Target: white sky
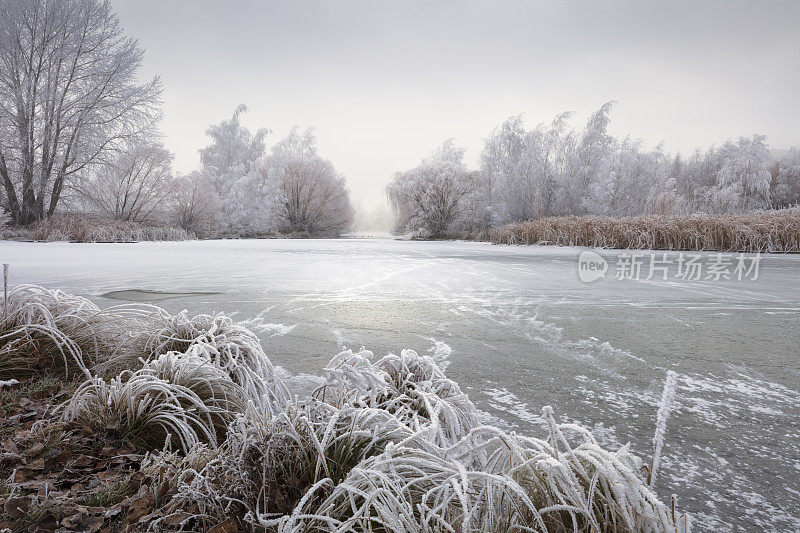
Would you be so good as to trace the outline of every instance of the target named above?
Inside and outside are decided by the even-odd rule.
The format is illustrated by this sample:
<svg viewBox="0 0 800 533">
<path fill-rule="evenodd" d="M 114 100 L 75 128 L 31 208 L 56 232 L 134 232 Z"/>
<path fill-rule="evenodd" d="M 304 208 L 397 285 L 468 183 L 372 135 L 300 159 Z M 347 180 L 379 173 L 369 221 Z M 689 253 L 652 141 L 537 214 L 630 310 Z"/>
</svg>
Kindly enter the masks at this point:
<svg viewBox="0 0 800 533">
<path fill-rule="evenodd" d="M 738 135 L 766 134 L 771 147 L 781 149 L 800 143 L 800 1 L 649 2 L 419 1 L 309 1 L 113 0 L 124 28 L 146 49 L 144 76 L 161 75 L 165 88 L 163 129 L 167 146 L 176 153 L 176 168 L 183 173 L 199 167 L 198 149 L 210 142 L 204 133 L 208 124 L 228 118 L 240 102 L 250 107 L 243 121 L 249 128 L 270 127 L 269 145 L 285 135 L 294 124 L 315 127 L 320 151 L 346 176 L 355 201 L 368 209 L 383 201 L 383 189 L 394 171 L 411 167 L 449 136 L 466 148 L 469 163 L 476 162 L 484 137 L 508 116 L 524 112 L 530 125 L 545 121 L 565 110 L 575 111 L 575 126 L 607 100 L 619 101 L 612 117 L 612 133 L 642 138 L 651 147 L 664 140 L 666 150 L 688 152 Z"/>
</svg>

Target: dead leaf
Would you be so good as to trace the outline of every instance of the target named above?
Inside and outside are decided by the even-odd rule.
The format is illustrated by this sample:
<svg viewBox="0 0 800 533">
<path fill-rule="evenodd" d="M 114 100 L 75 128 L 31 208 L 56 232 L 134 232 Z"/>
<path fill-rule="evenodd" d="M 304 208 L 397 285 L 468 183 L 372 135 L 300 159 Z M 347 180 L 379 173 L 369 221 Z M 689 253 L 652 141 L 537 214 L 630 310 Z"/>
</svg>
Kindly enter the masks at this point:
<svg viewBox="0 0 800 533">
<path fill-rule="evenodd" d="M 107 446 L 102 449 L 100 453 L 104 456 L 109 457 L 114 455 L 115 450 L 112 446 Z"/>
<path fill-rule="evenodd" d="M 26 497 L 14 497 L 7 500 L 4 505 L 5 512 L 10 518 L 15 519 L 21 518 L 25 516 L 30 506 L 30 500 Z"/>
<path fill-rule="evenodd" d="M 177 512 L 172 514 L 171 514 L 164 518 L 165 523 L 170 526 L 177 526 L 192 516 L 191 514 L 184 512 Z"/>
<path fill-rule="evenodd" d="M 161 484 L 158 489 L 157 494 L 158 499 L 161 500 L 167 495 L 170 489 L 170 484 L 168 480 L 164 480 Z"/>
<path fill-rule="evenodd" d="M 62 526 L 69 529 L 76 529 L 85 516 L 85 514 L 80 512 L 64 518 L 61 522 Z"/>
<path fill-rule="evenodd" d="M 3 444 L 3 448 L 2 446 L 3 451 L 11 453 L 18 454 L 19 450 L 16 444 L 13 439 L 7 439 Z"/>
<path fill-rule="evenodd" d="M 88 522 L 87 527 L 91 533 L 95 533 L 99 531 L 103 525 L 105 519 L 101 516 L 102 517 L 97 517 L 91 518 Z"/>
<path fill-rule="evenodd" d="M 90 465 L 94 464 L 95 459 L 89 456 L 85 455 L 81 455 L 75 460 L 74 465 L 75 467 L 82 468 L 88 467 Z"/>
<path fill-rule="evenodd" d="M 41 453 L 44 448 L 44 444 L 40 442 L 41 443 L 37 443 L 32 446 L 27 450 L 26 449 L 25 455 L 29 457 L 33 457 Z"/>
<path fill-rule="evenodd" d="M 143 516 L 151 512 L 154 506 L 155 502 L 153 494 L 148 492 L 142 496 L 135 499 L 131 502 L 126 521 L 128 523 L 136 523 Z"/>
</svg>

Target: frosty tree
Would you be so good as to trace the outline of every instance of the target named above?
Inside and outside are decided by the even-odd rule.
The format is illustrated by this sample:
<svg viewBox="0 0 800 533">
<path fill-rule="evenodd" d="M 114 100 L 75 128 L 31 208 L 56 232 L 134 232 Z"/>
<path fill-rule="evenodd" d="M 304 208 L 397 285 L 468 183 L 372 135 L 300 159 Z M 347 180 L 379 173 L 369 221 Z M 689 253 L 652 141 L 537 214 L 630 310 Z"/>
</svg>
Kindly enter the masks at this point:
<svg viewBox="0 0 800 533">
<path fill-rule="evenodd" d="M 25 224 L 53 215 L 64 191 L 76 174 L 109 156 L 126 140 L 138 135 L 158 118 L 157 105 L 162 86 L 157 78 L 145 83 L 138 83 L 137 74 L 144 55 L 135 40 L 125 37 L 110 3 L 97 0 L 4 0 L 0 5 L 0 175 L 6 195 L 6 206 L 16 223 Z"/>
<path fill-rule="evenodd" d="M 158 141 L 138 138 L 127 144 L 109 163 L 97 166 L 89 179 L 83 180 L 78 189 L 81 196 L 85 198 L 90 205 L 104 214 L 120 220 L 142 222 L 148 219 L 157 210 L 163 207 L 163 202 L 173 192 L 174 184 L 172 168 L 173 154 Z"/>
<path fill-rule="evenodd" d="M 247 106 L 241 103 L 235 110 L 230 120 L 224 120 L 218 124 L 211 124 L 205 133 L 212 139 L 212 144 L 200 150 L 202 168 L 218 186 L 220 190 L 225 190 L 233 179 L 240 174 L 246 173 L 265 152 L 265 138 L 271 131 L 266 128 L 261 128 L 254 134 L 241 124 L 240 118 L 243 113 L 247 112 Z"/>
<path fill-rule="evenodd" d="M 769 207 L 770 185 L 772 178 L 769 172 L 770 154 L 763 135 L 755 135 L 751 138 L 740 138 L 736 141 L 727 141 L 720 146 L 709 149 L 703 157 L 695 157 L 693 172 L 698 198 L 697 210 L 712 213 L 739 213 Z"/>
<path fill-rule="evenodd" d="M 771 170 L 772 177 L 771 188 L 771 196 L 773 207 L 780 208 L 800 205 L 800 148 L 792 147 L 787 154 L 774 164 Z"/>
<path fill-rule="evenodd" d="M 195 233 L 199 237 L 207 237 L 214 236 L 219 230 L 216 218 L 221 207 L 221 201 L 213 186 L 206 175 L 199 171 L 196 171 L 176 179 L 174 186 L 173 193 L 170 197 L 169 210 L 171 221 L 176 225 L 189 232 Z"/>
<path fill-rule="evenodd" d="M 207 133 L 212 139 L 212 144 L 200 150 L 202 172 L 189 178 L 193 183 L 187 187 L 189 191 L 205 190 L 204 194 L 215 197 L 203 202 L 207 208 L 214 207 L 216 212 L 190 218 L 212 218 L 215 222 L 217 232 L 239 236 L 256 236 L 273 233 L 277 230 L 283 216 L 284 200 L 278 181 L 258 171 L 259 162 L 265 155 L 265 138 L 269 133 L 269 129 L 261 128 L 254 134 L 241 124 L 240 117 L 248 108 L 242 104 L 236 108 L 231 119 L 209 126 Z M 195 202 L 196 209 L 201 209 L 199 203 Z"/>
<path fill-rule="evenodd" d="M 262 165 L 261 173 L 265 178 L 278 183 L 284 200 L 283 213 L 283 230 L 291 232 L 299 232 L 322 236 L 338 236 L 350 230 L 354 220 L 354 211 L 344 177 L 336 171 L 332 163 L 317 153 L 316 139 L 311 129 L 301 132 L 295 127 L 287 137 L 274 146 L 270 156 Z"/>
<path fill-rule="evenodd" d="M 395 174 L 392 181 L 387 188 L 387 194 L 396 216 L 397 223 L 396 232 L 413 232 L 420 235 L 439 237 L 447 235 L 466 214 L 470 196 L 477 190 L 475 174 L 469 171 L 463 163 L 463 150 L 454 146 L 452 140 L 448 140 L 428 158 L 415 168 Z"/>
</svg>

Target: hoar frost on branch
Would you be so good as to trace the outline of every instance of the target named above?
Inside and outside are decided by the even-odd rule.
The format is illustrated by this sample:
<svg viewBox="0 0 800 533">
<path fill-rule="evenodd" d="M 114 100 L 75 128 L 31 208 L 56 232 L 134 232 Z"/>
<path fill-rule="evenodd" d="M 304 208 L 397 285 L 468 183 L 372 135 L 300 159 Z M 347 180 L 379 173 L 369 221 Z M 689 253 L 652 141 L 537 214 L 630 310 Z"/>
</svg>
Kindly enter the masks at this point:
<svg viewBox="0 0 800 533">
<path fill-rule="evenodd" d="M 165 148 L 160 141 L 142 136 L 127 143 L 108 163 L 96 166 L 86 179 L 78 180 L 74 188 L 77 194 L 76 200 L 86 202 L 90 208 L 112 218 L 125 221 L 144 222 L 152 219 L 157 212 L 161 215 L 164 210 L 164 203 L 174 192 L 175 183 L 172 168 L 173 154 Z"/>
<path fill-rule="evenodd" d="M 101 163 L 122 147 L 123 143 L 151 127 L 159 117 L 158 108 L 161 84 L 158 78 L 141 84 L 136 79 L 144 55 L 135 40 L 125 37 L 109 2 L 96 0 L 67 0 L 56 2 L 41 0 L 6 0 L 0 4 L 0 175 L 5 193 L 4 206 L 17 224 L 28 224 L 52 215 L 76 175 L 95 164 Z"/>
</svg>

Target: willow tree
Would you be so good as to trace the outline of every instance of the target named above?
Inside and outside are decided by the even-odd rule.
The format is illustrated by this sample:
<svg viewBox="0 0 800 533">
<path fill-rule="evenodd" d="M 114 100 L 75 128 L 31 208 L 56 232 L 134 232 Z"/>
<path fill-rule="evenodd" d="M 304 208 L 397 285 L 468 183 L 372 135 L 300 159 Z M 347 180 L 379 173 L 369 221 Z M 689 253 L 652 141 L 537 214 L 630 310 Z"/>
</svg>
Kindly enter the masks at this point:
<svg viewBox="0 0 800 533">
<path fill-rule="evenodd" d="M 104 162 L 127 141 L 150 128 L 159 117 L 158 108 L 161 84 L 157 77 L 143 84 L 136 79 L 144 54 L 134 39 L 126 37 L 109 2 L 96 0 L 3 0 L 0 4 L 0 176 L 5 194 L 4 205 L 17 224 L 26 224 L 51 216 L 73 177 L 92 165 Z"/>
</svg>

